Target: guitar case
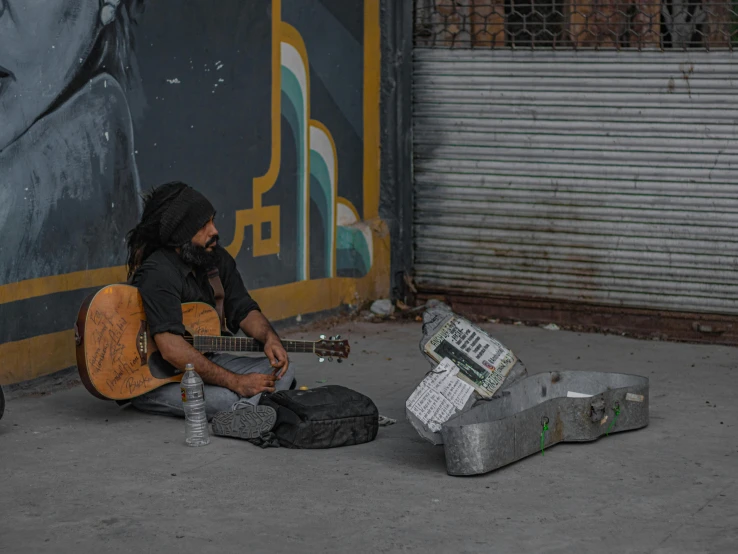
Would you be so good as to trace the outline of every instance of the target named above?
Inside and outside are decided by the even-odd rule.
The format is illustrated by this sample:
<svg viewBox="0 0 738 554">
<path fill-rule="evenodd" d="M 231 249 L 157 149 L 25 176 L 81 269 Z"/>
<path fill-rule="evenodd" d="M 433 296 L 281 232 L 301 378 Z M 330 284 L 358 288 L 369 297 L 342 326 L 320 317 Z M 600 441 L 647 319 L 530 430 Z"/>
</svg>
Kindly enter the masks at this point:
<svg viewBox="0 0 738 554">
<path fill-rule="evenodd" d="M 462 407 L 444 421 L 431 426 L 418 418 L 410 409 L 412 395 L 408 400 L 406 414 L 411 423 L 423 438 L 444 448 L 447 473 L 455 476 L 474 475 L 490 472 L 562 442 L 588 442 L 613 433 L 643 428 L 649 423 L 649 381 L 646 377 L 621 373 L 582 371 L 556 371 L 528 375 L 527 370 L 517 358 L 512 356 L 516 361 L 508 371 L 502 384 L 491 396 L 482 396 L 475 391 Z M 461 327 L 470 328 L 487 339 L 495 340 L 454 313 L 445 304 L 437 303 L 428 307 L 423 317 L 423 336 L 420 343 L 421 351 L 431 364 L 433 373 L 439 362 L 429 355 L 426 347 L 449 322 L 461 321 Z"/>
<path fill-rule="evenodd" d="M 489 472 L 539 452 L 545 455 L 545 449 L 561 442 L 588 442 L 613 433 L 638 429 L 647 426 L 649 421 L 649 381 L 647 377 L 618 373 L 575 371 L 556 371 L 531 375 L 501 390 L 500 394 L 487 401 L 479 401 L 472 408 L 449 419 L 441 427 L 448 475 L 475 475 Z"/>
</svg>

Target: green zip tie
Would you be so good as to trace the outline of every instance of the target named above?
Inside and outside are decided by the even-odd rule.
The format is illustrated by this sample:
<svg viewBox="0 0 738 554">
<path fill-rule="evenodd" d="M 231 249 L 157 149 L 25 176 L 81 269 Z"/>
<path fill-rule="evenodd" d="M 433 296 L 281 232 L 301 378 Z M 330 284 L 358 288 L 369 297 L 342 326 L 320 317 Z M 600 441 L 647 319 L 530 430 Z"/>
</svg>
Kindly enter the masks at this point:
<svg viewBox="0 0 738 554">
<path fill-rule="evenodd" d="M 545 436 L 545 432 L 549 429 L 548 424 L 548 420 L 546 417 L 546 419 L 543 423 L 543 425 L 541 435 L 541 452 L 543 456 L 545 456 L 544 449 Z"/>
<path fill-rule="evenodd" d="M 609 431 L 613 428 L 620 413 L 620 407 L 617 403 L 614 411 L 615 415 L 606 433 L 606 436 L 609 436 Z"/>
</svg>

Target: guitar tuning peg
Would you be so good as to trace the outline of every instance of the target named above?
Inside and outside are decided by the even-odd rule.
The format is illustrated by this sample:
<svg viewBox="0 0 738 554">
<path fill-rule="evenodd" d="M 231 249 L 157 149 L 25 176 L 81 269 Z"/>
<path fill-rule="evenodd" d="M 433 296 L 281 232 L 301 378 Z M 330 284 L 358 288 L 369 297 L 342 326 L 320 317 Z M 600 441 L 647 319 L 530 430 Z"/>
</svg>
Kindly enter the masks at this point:
<svg viewBox="0 0 738 554">
<path fill-rule="evenodd" d="M 336 335 L 334 339 L 335 340 L 340 340 L 341 338 L 341 336 L 340 335 Z"/>
<path fill-rule="evenodd" d="M 322 364 L 325 360 L 325 358 L 321 357 L 319 359 L 320 364 L 321 362 Z"/>
<path fill-rule="evenodd" d="M 320 335 L 320 339 L 323 340 L 327 339 L 326 338 L 326 335 L 322 335 L 324 334 Z"/>
</svg>

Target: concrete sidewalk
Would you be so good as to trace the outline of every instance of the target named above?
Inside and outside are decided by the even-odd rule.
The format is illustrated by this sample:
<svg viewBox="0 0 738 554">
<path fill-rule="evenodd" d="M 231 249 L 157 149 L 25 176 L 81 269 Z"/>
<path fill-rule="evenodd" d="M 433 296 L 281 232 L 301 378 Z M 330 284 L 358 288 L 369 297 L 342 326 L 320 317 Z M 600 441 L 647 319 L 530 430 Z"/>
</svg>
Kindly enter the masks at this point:
<svg viewBox="0 0 738 554">
<path fill-rule="evenodd" d="M 561 369 L 629 372 L 651 378 L 651 424 L 643 430 L 613 435 L 592 443 L 555 445 L 543 456 L 533 456 L 484 476 L 465 478 L 447 476 L 442 449 L 422 441 L 404 418 L 404 401 L 429 367 L 418 350 L 420 323 L 350 323 L 329 330 L 351 340 L 352 356 L 345 364 L 320 364 L 310 355 L 294 356 L 301 385 L 318 386 L 324 382 L 350 386 L 373 397 L 382 414 L 399 419 L 397 425 L 381 428 L 376 441 L 367 445 L 320 451 L 263 450 L 243 441 L 214 437 L 209 446 L 193 450 L 183 444 L 183 420 L 149 416 L 94 398 L 81 387 L 48 395 L 11 399 L 0 425 L 0 553 L 170 552 L 226 553 L 363 552 L 563 552 L 738 553 L 738 349 L 634 340 L 625 338 L 490 324 L 484 328 L 518 354 L 532 373 Z"/>
</svg>

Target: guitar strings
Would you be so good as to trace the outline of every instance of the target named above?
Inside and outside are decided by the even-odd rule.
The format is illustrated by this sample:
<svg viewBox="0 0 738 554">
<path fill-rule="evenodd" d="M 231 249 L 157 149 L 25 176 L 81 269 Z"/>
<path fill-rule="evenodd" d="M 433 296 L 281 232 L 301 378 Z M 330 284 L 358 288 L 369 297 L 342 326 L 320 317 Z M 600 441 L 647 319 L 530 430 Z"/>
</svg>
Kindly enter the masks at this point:
<svg viewBox="0 0 738 554">
<path fill-rule="evenodd" d="M 184 337 L 186 341 L 198 350 L 221 350 L 230 351 L 263 352 L 263 345 L 254 339 L 238 337 L 227 337 L 198 335 Z M 310 353 L 314 351 L 314 343 L 309 341 L 283 340 L 282 343 L 287 349 L 297 353 Z"/>
</svg>

